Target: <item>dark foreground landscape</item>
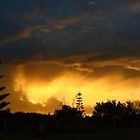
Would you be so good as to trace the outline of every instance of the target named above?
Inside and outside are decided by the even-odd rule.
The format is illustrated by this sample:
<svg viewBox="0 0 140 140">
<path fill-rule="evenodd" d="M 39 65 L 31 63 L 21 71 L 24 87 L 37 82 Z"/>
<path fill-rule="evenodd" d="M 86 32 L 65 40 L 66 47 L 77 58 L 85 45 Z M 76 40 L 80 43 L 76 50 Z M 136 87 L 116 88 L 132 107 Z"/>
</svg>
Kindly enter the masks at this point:
<svg viewBox="0 0 140 140">
<path fill-rule="evenodd" d="M 140 136 L 140 129 L 136 128 L 138 129 L 134 128 L 135 129 L 129 128 L 130 129 L 124 128 L 126 129 L 114 129 L 102 130 L 91 133 L 58 133 L 60 134 L 52 133 L 54 134 L 50 133 L 51 134 L 39 133 L 35 134 L 35 133 L 2 133 L 0 135 L 0 140 L 33 140 L 64 140 L 68 139 L 73 140 L 104 140 L 102 139 L 109 140 L 139 140 Z"/>
<path fill-rule="evenodd" d="M 62 109 L 56 110 L 53 114 L 47 113 L 49 114 L 28 113 L 22 112 L 18 112 L 12 113 L 9 108 L 3 110 L 3 106 L 8 105 L 4 101 L 0 104 L 2 109 L 0 112 L 0 140 L 10 140 L 8 139 L 15 140 L 52 140 L 57 139 L 64 140 L 68 139 L 73 140 L 73 139 L 80 140 L 84 140 L 88 139 L 92 140 L 100 140 L 104 139 L 111 140 L 135 140 L 140 138 L 140 101 L 134 102 L 129 101 L 125 103 L 118 102 L 115 100 L 109 100 L 106 102 L 100 102 L 95 105 L 93 109 L 91 116 L 86 115 L 83 104 L 82 103 L 82 99 L 81 94 L 78 94 L 77 101 L 77 107 L 73 107 L 66 105 L 62 105 Z"/>
</svg>

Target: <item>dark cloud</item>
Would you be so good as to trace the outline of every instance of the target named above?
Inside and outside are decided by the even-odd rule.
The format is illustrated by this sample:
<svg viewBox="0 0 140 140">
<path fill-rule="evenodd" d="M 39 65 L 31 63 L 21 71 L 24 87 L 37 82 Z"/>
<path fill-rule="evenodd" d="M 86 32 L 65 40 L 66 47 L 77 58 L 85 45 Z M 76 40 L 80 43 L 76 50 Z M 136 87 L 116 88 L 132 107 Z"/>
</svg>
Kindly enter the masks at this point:
<svg viewBox="0 0 140 140">
<path fill-rule="evenodd" d="M 20 97 L 12 98 L 12 100 L 13 102 L 8 106 L 13 109 L 11 110 L 14 112 L 23 112 L 21 111 L 28 112 L 36 112 L 46 114 L 44 113 L 49 113 L 53 114 L 54 113 L 56 109 L 61 109 L 62 106 L 62 102 L 58 100 L 57 99 L 52 97 L 48 99 L 46 99 L 46 103 L 43 104 L 43 105 L 39 103 L 34 104 L 30 102 L 29 101 L 25 96 L 21 96 L 20 94 Z"/>
<path fill-rule="evenodd" d="M 140 3 L 139 0 L 134 0 L 134 1 L 129 0 L 127 1 L 127 0 L 122 1 L 122 4 L 120 4 L 120 9 L 121 11 L 125 11 L 125 12 L 132 12 L 132 13 L 137 13 L 140 12 Z M 121 3 L 121 2 L 120 3 Z"/>
<path fill-rule="evenodd" d="M 129 79 L 133 80 L 140 77 L 140 27 L 140 4 L 139 0 L 79 0 L 81 1 L 69 0 L 66 1 L 62 0 L 20 0 L 6 0 L 0 3 L 0 57 L 5 65 L 2 65 L 2 73 L 4 72 L 10 78 L 4 80 L 6 84 L 11 91 L 13 77 L 16 76 L 17 68 L 21 67 L 25 77 L 30 81 L 32 79 L 43 79 L 49 82 L 70 72 L 82 75 L 87 78 L 99 78 L 107 75 L 114 74 L 122 75 L 124 79 Z M 30 111 L 34 108 L 39 109 L 44 111 L 47 107 L 43 107 L 41 104 L 33 105 L 25 97 L 24 101 L 18 102 L 28 107 Z M 19 95 L 14 91 L 17 97 L 15 100 L 13 95 L 10 97 L 14 99 L 14 106 L 17 99 L 18 101 L 22 94 Z M 48 102 L 51 106 L 55 101 L 58 106 L 59 102 L 51 98 Z M 49 110 L 54 110 L 50 108 Z"/>
</svg>

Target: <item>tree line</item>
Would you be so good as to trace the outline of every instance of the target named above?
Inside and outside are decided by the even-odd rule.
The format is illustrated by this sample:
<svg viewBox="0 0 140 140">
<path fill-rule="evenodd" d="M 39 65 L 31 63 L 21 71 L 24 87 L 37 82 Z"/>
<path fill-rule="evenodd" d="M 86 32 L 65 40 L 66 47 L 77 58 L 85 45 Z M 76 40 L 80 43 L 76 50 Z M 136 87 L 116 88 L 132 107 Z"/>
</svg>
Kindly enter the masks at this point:
<svg viewBox="0 0 140 140">
<path fill-rule="evenodd" d="M 87 132 L 101 129 L 112 128 L 119 128 L 128 127 L 132 128 L 139 127 L 140 125 L 140 103 L 139 101 L 135 102 L 129 101 L 122 103 L 120 101 L 112 100 L 108 100 L 105 102 L 97 102 L 95 106 L 93 107 L 94 109 L 91 116 L 86 115 L 83 103 L 82 94 L 80 93 L 76 94 L 76 98 L 75 103 L 76 103 L 76 107 L 67 105 L 62 105 L 62 109 L 58 110 L 55 110 L 54 114 L 52 115 L 48 113 L 48 114 L 27 113 L 21 112 L 11 113 L 10 110 L 6 110 L 5 108 L 9 103 L 10 102 L 3 101 L 8 95 L 9 97 L 9 93 L 5 93 L 0 95 L 0 132 L 6 131 L 7 132 L 50 132 L 48 133 L 53 132 L 51 133 L 58 132 Z M 0 86 L 0 91 L 4 90 L 5 88 L 4 86 Z M 4 76 L 0 76 L 1 79 Z"/>
</svg>

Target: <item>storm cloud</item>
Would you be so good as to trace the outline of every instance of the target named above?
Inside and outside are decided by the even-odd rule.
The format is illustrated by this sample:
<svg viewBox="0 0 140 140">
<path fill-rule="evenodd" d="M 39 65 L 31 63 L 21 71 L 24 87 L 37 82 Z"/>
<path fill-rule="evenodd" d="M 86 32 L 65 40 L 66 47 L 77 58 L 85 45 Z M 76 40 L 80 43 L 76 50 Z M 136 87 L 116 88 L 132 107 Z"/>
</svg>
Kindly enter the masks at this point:
<svg viewBox="0 0 140 140">
<path fill-rule="evenodd" d="M 139 0 L 77 0 L 79 1 L 71 0 L 29 0 L 6 0 L 0 3 L 0 58 L 3 63 L 1 66 L 1 72 L 5 74 L 7 78 L 4 81 L 10 91 L 15 93 L 11 96 L 11 101 L 13 98 L 14 106 L 16 106 L 16 100 L 23 103 L 24 102 L 18 99 L 23 95 L 18 90 L 17 94 L 12 88 L 14 84 L 15 77 L 21 77 L 22 74 L 26 80 L 26 85 L 29 85 L 29 82 L 38 80 L 45 82 L 45 84 L 55 81 L 56 79 L 60 81 L 61 77 L 65 77 L 67 80 L 68 75 L 73 73 L 85 79 L 89 79 L 92 81 L 102 78 L 111 77 L 109 76 L 116 75 L 113 77 L 122 76 L 117 82 L 122 82 L 123 80 L 125 86 L 136 81 L 139 86 L 140 72 L 140 8 L 140 4 Z M 21 96 L 15 100 L 14 94 Z M 29 100 L 26 96 L 25 102 Z M 136 88 L 135 86 L 131 86 L 131 88 Z M 43 106 L 40 110 L 44 110 Z"/>
</svg>

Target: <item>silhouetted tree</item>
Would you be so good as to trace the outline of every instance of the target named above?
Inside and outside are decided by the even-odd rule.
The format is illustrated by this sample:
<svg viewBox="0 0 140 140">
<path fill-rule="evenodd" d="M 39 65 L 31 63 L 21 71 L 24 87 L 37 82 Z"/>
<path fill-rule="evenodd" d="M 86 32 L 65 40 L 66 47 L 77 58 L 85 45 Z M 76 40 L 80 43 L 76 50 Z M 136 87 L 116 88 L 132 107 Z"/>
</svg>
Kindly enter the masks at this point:
<svg viewBox="0 0 140 140">
<path fill-rule="evenodd" d="M 116 100 L 109 100 L 106 102 L 96 103 L 95 107 L 94 105 L 93 118 L 94 118 L 100 122 L 101 123 L 102 123 L 101 125 L 106 123 L 108 125 L 110 124 L 115 125 L 118 123 L 116 122 L 123 123 L 123 125 L 126 121 L 127 125 L 130 121 L 130 117 L 132 120 L 132 118 L 135 114 L 135 109 L 134 111 L 133 103 L 131 102 L 122 103 L 119 101 L 120 102 L 116 102 Z"/>
<path fill-rule="evenodd" d="M 62 130 L 67 130 L 67 129 L 71 130 L 80 124 L 78 123 L 81 123 L 82 117 L 82 112 L 77 110 L 76 108 L 71 107 L 67 105 L 63 105 L 61 110 L 56 110 L 54 114 L 54 115 L 56 119 L 55 118 L 58 127 Z"/>
<path fill-rule="evenodd" d="M 140 114 L 140 101 L 136 100 L 134 101 L 133 102 L 133 106 L 136 113 L 136 114 Z"/>
<path fill-rule="evenodd" d="M 83 102 L 82 95 L 80 92 L 79 92 L 76 96 L 76 106 L 77 110 L 81 112 L 84 117 L 85 113 Z"/>
<path fill-rule="evenodd" d="M 4 94 L 0 95 L 0 110 L 1 110 L 6 106 L 10 103 L 2 100 L 5 99 L 8 95 L 9 97 L 9 93 Z M 0 91 L 4 90 L 5 88 L 6 87 L 2 86 L 0 87 Z M 2 75 L 0 77 L 1 78 L 4 76 Z"/>
<path fill-rule="evenodd" d="M 134 109 L 133 104 L 132 102 L 121 103 L 120 100 L 117 104 L 116 100 L 108 100 L 108 101 L 104 103 L 105 102 L 97 103 L 96 104 L 94 107 L 93 115 L 96 116 L 102 116 L 100 117 L 108 116 L 112 116 L 112 117 L 116 116 L 120 117 L 118 116 L 124 116 L 129 115 L 133 113 L 134 113 Z"/>
<path fill-rule="evenodd" d="M 76 108 L 71 107 L 67 105 L 63 105 L 61 110 L 56 110 L 54 114 L 59 117 L 60 116 L 63 118 L 74 119 L 72 118 L 81 117 L 82 116 L 82 112 L 77 110 Z"/>
</svg>

